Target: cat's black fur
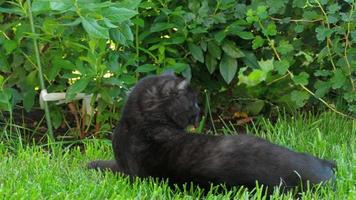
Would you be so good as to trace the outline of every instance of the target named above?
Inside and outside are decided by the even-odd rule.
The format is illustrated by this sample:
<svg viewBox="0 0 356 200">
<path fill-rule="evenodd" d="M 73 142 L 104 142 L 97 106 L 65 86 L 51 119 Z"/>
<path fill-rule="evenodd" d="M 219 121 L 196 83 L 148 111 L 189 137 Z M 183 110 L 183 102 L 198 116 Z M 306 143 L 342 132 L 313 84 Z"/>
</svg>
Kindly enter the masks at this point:
<svg viewBox="0 0 356 200">
<path fill-rule="evenodd" d="M 189 123 L 194 123 L 199 113 L 196 95 L 185 81 L 173 75 L 149 76 L 139 81 L 130 94 L 123 111 L 120 123 L 113 136 L 113 150 L 117 161 L 94 161 L 89 164 L 89 168 L 106 169 L 123 173 L 131 176 L 168 178 L 170 183 L 179 183 L 194 182 L 204 188 L 209 188 L 211 183 L 216 184 L 224 183 L 228 186 L 238 186 L 243 185 L 253 189 L 257 181 L 270 188 L 279 185 L 285 188 L 306 185 L 308 180 L 312 185 L 328 181 L 334 177 L 333 169 L 335 165 L 331 162 L 303 153 L 298 153 L 288 149 L 271 143 L 262 139 L 248 135 L 220 136 L 189 134 L 184 131 Z"/>
</svg>

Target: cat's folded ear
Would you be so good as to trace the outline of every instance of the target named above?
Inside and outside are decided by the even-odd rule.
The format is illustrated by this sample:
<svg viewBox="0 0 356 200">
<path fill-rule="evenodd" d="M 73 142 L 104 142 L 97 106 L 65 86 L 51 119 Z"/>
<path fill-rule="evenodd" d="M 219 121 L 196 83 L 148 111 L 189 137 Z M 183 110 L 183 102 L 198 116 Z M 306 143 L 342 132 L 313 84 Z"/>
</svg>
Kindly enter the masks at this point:
<svg viewBox="0 0 356 200">
<path fill-rule="evenodd" d="M 176 81 L 174 80 L 170 80 L 166 82 L 162 88 L 162 94 L 167 95 L 171 94 L 175 89 L 176 85 Z"/>
<path fill-rule="evenodd" d="M 180 90 L 185 90 L 187 87 L 189 83 L 187 80 L 185 80 L 181 81 L 177 86 L 177 89 Z"/>
</svg>

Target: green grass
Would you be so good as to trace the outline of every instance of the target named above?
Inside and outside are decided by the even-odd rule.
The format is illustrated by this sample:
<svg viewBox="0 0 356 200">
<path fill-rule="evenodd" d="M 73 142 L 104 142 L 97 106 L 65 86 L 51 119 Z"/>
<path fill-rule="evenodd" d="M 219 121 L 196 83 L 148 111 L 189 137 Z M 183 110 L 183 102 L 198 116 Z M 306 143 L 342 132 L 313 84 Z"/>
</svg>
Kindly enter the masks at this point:
<svg viewBox="0 0 356 200">
<path fill-rule="evenodd" d="M 84 168 L 87 162 L 91 160 L 112 158 L 111 147 L 108 141 L 91 140 L 85 141 L 84 150 L 78 147 L 65 150 L 58 145 L 54 147 L 52 152 L 42 147 L 34 146 L 10 145 L 3 140 L 0 144 L 0 198 L 5 199 L 113 199 L 198 199 L 203 193 L 196 187 L 188 191 L 179 191 L 169 188 L 167 184 L 151 180 L 137 180 L 132 183 L 125 177 L 106 172 L 89 171 Z M 276 143 L 289 147 L 298 151 L 305 151 L 323 158 L 336 160 L 338 165 L 336 190 L 326 187 L 319 188 L 316 192 L 308 191 L 302 194 L 302 199 L 343 199 L 352 200 L 356 199 L 356 148 L 356 122 L 342 118 L 330 113 L 315 117 L 310 115 L 300 116 L 290 119 L 281 118 L 275 125 L 265 120 L 259 120 L 255 125 L 250 127 L 249 131 Z M 264 199 L 260 189 L 249 197 L 247 191 L 243 189 L 236 189 L 218 193 L 211 192 L 204 197 L 207 199 Z M 291 199 L 291 194 L 281 195 L 276 192 L 271 199 Z"/>
</svg>

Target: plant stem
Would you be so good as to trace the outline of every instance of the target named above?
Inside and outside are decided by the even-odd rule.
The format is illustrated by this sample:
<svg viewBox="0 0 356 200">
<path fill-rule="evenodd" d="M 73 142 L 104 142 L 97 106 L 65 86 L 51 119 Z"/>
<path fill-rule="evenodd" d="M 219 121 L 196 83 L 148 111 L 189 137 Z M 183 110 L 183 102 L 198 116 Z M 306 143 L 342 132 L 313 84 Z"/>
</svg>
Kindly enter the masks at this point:
<svg viewBox="0 0 356 200">
<path fill-rule="evenodd" d="M 352 77 L 352 68 L 350 63 L 348 59 L 347 50 L 350 45 L 351 48 L 350 42 L 349 44 L 349 39 L 348 39 L 350 34 L 351 20 L 354 10 L 354 4 L 355 3 L 351 4 L 351 8 L 349 16 L 349 22 L 347 24 L 347 33 L 345 35 L 345 43 L 344 54 L 344 58 L 346 62 L 347 66 L 349 70 L 349 79 L 351 84 L 352 90 L 352 92 L 355 92 L 355 85 L 354 81 Z"/>
<path fill-rule="evenodd" d="M 305 19 L 291 19 L 288 21 L 298 23 L 298 22 L 313 23 L 318 22 L 324 20 L 322 19 L 309 20 Z M 275 21 L 282 21 L 283 19 L 278 18 L 270 16 L 269 18 Z"/>
<path fill-rule="evenodd" d="M 36 36 L 36 34 L 33 19 L 31 5 L 31 1 L 29 0 L 27 1 L 28 7 L 28 15 L 30 23 L 32 34 L 34 35 L 33 39 L 33 43 L 35 51 L 35 53 L 38 69 L 38 74 L 40 82 L 41 89 L 44 90 L 45 88 L 45 86 L 43 76 L 41 63 L 40 58 L 37 41 Z M 46 119 L 47 123 L 48 131 L 48 138 L 50 142 L 53 141 L 51 142 L 55 141 L 53 133 L 52 125 L 50 115 L 50 113 L 47 102 L 45 100 L 44 102 L 44 106 Z"/>
<path fill-rule="evenodd" d="M 204 90 L 205 93 L 207 106 L 209 114 L 210 120 L 212 124 L 214 132 L 214 134 L 217 134 L 217 132 L 213 119 L 211 111 L 210 102 L 210 93 L 209 95 L 207 90 Z"/>
<path fill-rule="evenodd" d="M 140 65 L 139 60 L 139 25 L 136 24 L 135 29 L 135 38 L 136 52 L 137 66 L 138 66 Z"/>
<path fill-rule="evenodd" d="M 326 41 L 328 53 L 329 59 L 332 65 L 334 72 L 336 69 L 336 67 L 334 63 L 334 60 L 333 60 L 331 52 L 330 47 L 332 44 L 330 37 L 331 36 L 327 36 L 327 41 Z M 322 6 L 320 2 L 318 1 L 320 0 L 316 0 L 317 3 L 324 16 L 325 20 L 326 25 L 327 23 L 327 27 L 330 31 L 331 29 L 328 19 L 328 16 Z"/>
<path fill-rule="evenodd" d="M 139 55 L 140 51 L 139 48 L 139 26 L 137 23 L 135 26 L 135 40 L 136 56 L 136 67 L 138 68 L 140 65 L 140 60 Z M 136 77 L 139 78 L 139 72 L 136 72 Z M 135 18 L 138 19 L 138 17 Z M 137 11 L 138 13 L 138 10 Z"/>
</svg>

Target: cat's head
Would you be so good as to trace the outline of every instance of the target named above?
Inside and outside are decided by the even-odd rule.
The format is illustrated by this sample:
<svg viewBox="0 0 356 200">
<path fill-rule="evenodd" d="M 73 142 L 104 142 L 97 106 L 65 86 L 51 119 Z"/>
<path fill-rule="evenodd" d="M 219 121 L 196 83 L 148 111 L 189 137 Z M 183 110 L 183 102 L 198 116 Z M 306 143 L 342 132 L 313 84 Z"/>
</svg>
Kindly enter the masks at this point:
<svg viewBox="0 0 356 200">
<path fill-rule="evenodd" d="M 148 77 L 139 82 L 137 90 L 134 92 L 139 93 L 136 98 L 138 99 L 138 104 L 140 108 L 141 114 L 146 120 L 158 123 L 168 123 L 173 124 L 181 128 L 185 128 L 190 124 L 196 124 L 198 120 L 200 110 L 197 101 L 197 96 L 190 86 L 188 81 L 171 74 L 164 74 L 164 75 Z"/>
</svg>

